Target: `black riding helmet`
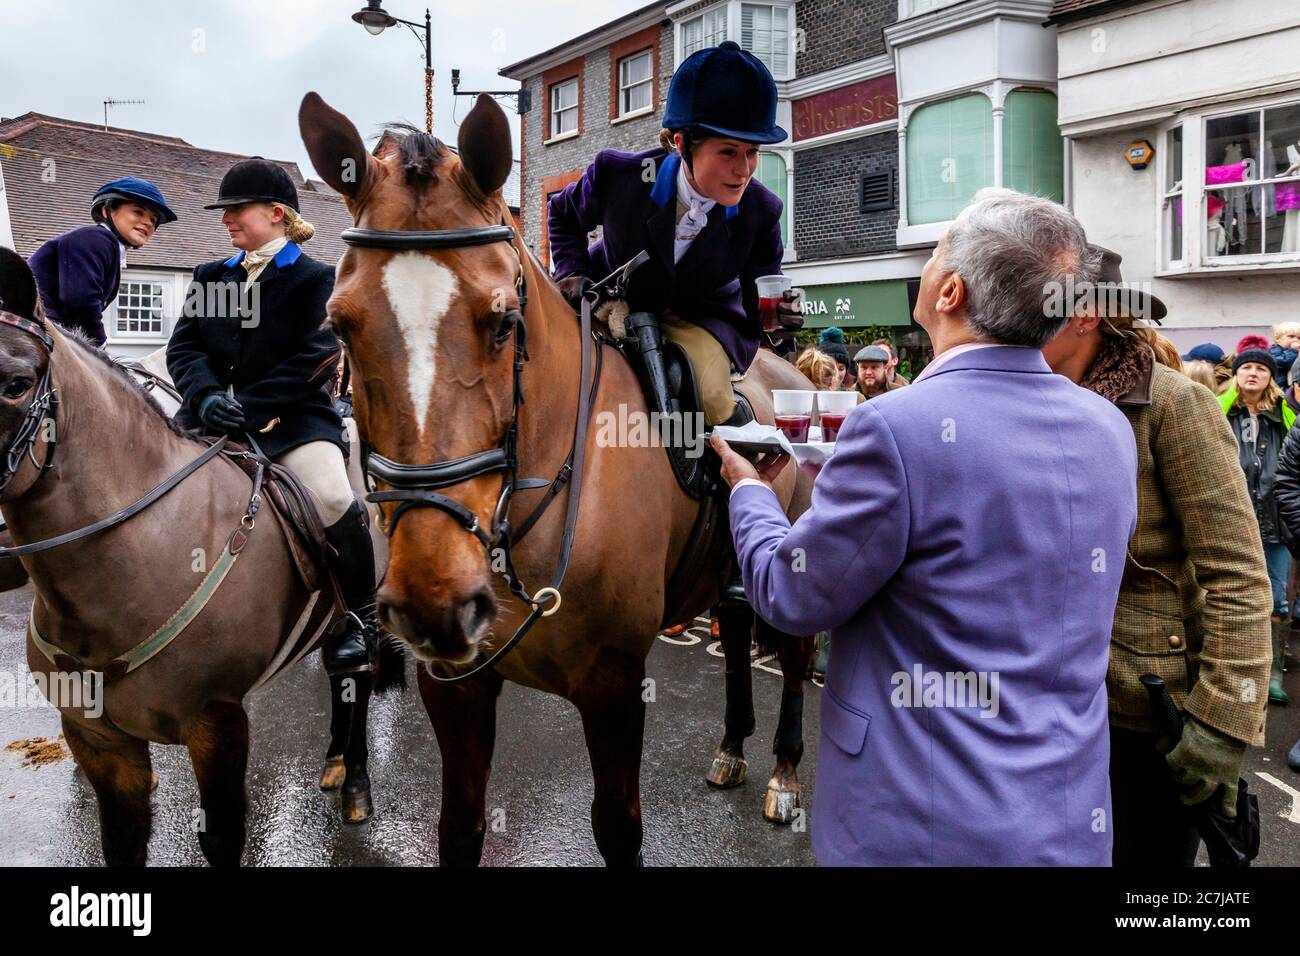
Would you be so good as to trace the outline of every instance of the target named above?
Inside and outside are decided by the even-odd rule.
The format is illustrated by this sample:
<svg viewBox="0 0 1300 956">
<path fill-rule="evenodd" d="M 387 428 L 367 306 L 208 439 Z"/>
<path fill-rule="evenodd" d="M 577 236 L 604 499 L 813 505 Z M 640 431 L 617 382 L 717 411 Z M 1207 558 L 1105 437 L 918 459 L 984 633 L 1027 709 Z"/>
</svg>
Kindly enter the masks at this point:
<svg viewBox="0 0 1300 956">
<path fill-rule="evenodd" d="M 259 156 L 235 164 L 224 176 L 220 185 L 218 200 L 203 207 L 207 209 L 215 209 L 255 202 L 278 203 L 299 212 L 297 190 L 291 177 L 282 167 Z"/>
</svg>

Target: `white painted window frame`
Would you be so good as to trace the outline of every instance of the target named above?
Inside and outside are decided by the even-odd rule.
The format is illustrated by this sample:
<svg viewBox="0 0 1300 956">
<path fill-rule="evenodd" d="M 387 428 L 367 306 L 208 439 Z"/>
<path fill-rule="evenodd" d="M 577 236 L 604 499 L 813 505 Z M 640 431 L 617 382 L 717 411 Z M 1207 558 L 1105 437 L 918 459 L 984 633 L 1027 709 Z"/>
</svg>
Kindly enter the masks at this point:
<svg viewBox="0 0 1300 956">
<path fill-rule="evenodd" d="M 581 78 L 576 75 L 568 79 L 554 83 L 550 87 L 549 118 L 549 141 L 578 135 L 579 131 L 578 124 L 581 93 Z M 556 101 L 558 92 L 571 84 L 575 87 L 575 98 L 572 106 L 557 108 Z M 557 121 L 561 113 L 565 113 L 574 112 L 575 118 L 574 129 L 562 131 L 557 129 Z"/>
<path fill-rule="evenodd" d="M 625 118 L 635 115 L 640 115 L 653 110 L 654 100 L 654 85 L 656 81 L 654 66 L 654 51 L 652 47 L 633 53 L 619 59 L 617 65 L 618 91 L 618 118 Z M 632 61 L 645 57 L 649 62 L 649 71 L 646 78 L 632 83 L 627 83 L 624 76 L 624 67 Z M 641 86 L 647 87 L 650 92 L 650 106 L 627 109 L 626 96 L 629 91 Z"/>
<path fill-rule="evenodd" d="M 796 59 L 798 30 L 796 12 L 797 0 L 720 0 L 720 2 L 701 7 L 694 3 L 681 3 L 668 7 L 665 12 L 674 22 L 674 64 L 680 64 L 685 58 L 683 39 L 683 28 L 706 14 L 725 9 L 725 33 L 717 42 L 726 38 L 741 43 L 741 7 L 745 2 L 753 5 L 785 8 L 787 12 L 787 41 L 790 47 L 785 75 L 773 75 L 778 83 L 794 80 L 796 75 Z"/>
<path fill-rule="evenodd" d="M 190 283 L 191 273 L 185 272 L 150 271 L 152 269 L 127 268 L 123 274 L 118 296 L 129 282 L 149 283 L 162 286 L 162 332 L 117 332 L 117 298 L 104 311 L 104 331 L 108 338 L 108 345 L 165 345 L 170 337 L 185 298 L 185 292 Z"/>
<path fill-rule="evenodd" d="M 898 134 L 899 138 L 898 153 L 899 222 L 897 232 L 897 244 L 900 249 L 936 244 L 953 221 L 913 225 L 907 221 L 907 161 L 906 134 L 911 115 L 926 106 L 976 93 L 982 93 L 990 100 L 993 123 L 993 186 L 1003 186 L 1003 128 L 1006 99 L 1011 92 L 1022 89 L 1045 91 L 1060 99 L 1056 84 L 1007 79 L 995 81 L 972 85 L 945 92 L 942 97 L 899 104 Z M 1070 200 L 1070 170 L 1068 163 L 1063 166 L 1063 185 L 1067 207 Z M 1063 137 L 1063 148 L 1068 149 L 1069 140 Z"/>
<path fill-rule="evenodd" d="M 1158 131 L 1161 147 L 1165 143 L 1166 133 L 1179 125 L 1183 125 L 1183 237 L 1184 259 L 1167 263 L 1166 241 L 1163 228 L 1163 202 L 1172 185 L 1168 183 L 1165 164 L 1159 163 L 1156 196 L 1156 260 L 1160 268 L 1154 275 L 1164 278 L 1242 273 L 1293 272 L 1300 271 L 1300 252 L 1261 253 L 1249 255 L 1214 257 L 1206 254 L 1203 221 L 1207 186 L 1205 182 L 1205 146 L 1207 123 L 1214 118 L 1253 112 L 1300 103 L 1300 96 L 1291 93 L 1248 99 L 1220 106 L 1184 112 L 1160 125 Z M 1295 181 L 1295 177 L 1275 178 L 1250 182 L 1250 188 L 1271 183 Z"/>
</svg>

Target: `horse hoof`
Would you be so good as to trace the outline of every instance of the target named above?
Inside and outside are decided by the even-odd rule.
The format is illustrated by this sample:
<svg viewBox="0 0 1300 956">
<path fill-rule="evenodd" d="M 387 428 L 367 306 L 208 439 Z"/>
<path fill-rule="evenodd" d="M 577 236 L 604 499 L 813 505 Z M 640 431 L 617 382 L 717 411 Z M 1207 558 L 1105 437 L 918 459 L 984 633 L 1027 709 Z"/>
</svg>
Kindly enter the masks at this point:
<svg viewBox="0 0 1300 956">
<path fill-rule="evenodd" d="M 791 790 L 780 790 L 769 784 L 766 794 L 764 805 L 764 816 L 769 822 L 780 825 L 788 825 L 794 820 L 797 812 L 801 806 L 800 793 L 799 789 Z"/>
<path fill-rule="evenodd" d="M 322 791 L 331 791 L 341 788 L 346 778 L 346 770 L 343 757 L 339 756 L 327 758 L 320 779 L 319 786 Z"/>
<path fill-rule="evenodd" d="M 747 769 L 747 762 L 744 757 L 728 754 L 718 750 L 714 756 L 711 768 L 706 777 L 706 781 L 709 785 L 722 789 L 728 789 L 741 785 L 744 781 Z"/>
<path fill-rule="evenodd" d="M 343 792 L 341 800 L 341 808 L 343 820 L 347 824 L 359 824 L 368 820 L 374 814 L 369 787 L 352 792 Z"/>
<path fill-rule="evenodd" d="M 156 791 L 159 785 L 159 781 L 156 773 L 151 772 L 151 777 L 150 792 L 152 793 Z"/>
</svg>

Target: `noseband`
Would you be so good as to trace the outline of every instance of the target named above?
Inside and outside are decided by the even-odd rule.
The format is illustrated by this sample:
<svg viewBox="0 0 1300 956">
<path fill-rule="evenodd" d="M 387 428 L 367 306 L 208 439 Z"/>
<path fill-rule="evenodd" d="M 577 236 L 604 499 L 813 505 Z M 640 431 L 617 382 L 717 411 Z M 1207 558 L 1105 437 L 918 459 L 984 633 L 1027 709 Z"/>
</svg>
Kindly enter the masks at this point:
<svg viewBox="0 0 1300 956">
<path fill-rule="evenodd" d="M 586 435 L 591 403 L 599 383 L 601 350 L 595 350 L 595 375 L 589 392 L 585 386 L 591 369 L 594 337 L 591 333 L 589 307 L 583 308 L 581 372 L 578 415 L 573 448 L 554 480 L 518 478 L 519 411 L 523 403 L 522 376 L 528 357 L 526 346 L 527 285 L 523 262 L 514 244 L 515 230 L 504 222 L 500 225 L 424 231 L 345 229 L 340 236 L 348 246 L 401 251 L 462 248 L 508 241 L 519 260 L 519 271 L 515 281 L 520 315 L 513 327 L 513 390 L 511 419 L 499 447 L 451 459 L 425 464 L 401 463 L 382 456 L 362 441 L 362 466 L 369 485 L 372 479 L 384 482 L 394 490 L 378 491 L 371 485 L 367 501 L 399 503 L 383 527 L 390 538 L 402 516 L 413 508 L 432 507 L 445 513 L 478 539 L 488 553 L 489 568 L 501 575 L 512 593 L 531 606 L 531 613 L 501 649 L 466 673 L 450 677 L 430 676 L 447 683 L 463 681 L 494 665 L 516 644 L 539 617 L 549 616 L 559 610 L 561 598 L 559 589 L 566 572 L 576 524 Z M 550 585 L 530 594 L 514 571 L 510 547 L 531 529 L 554 498 L 570 482 L 568 508 L 557 568 Z M 483 527 L 477 515 L 462 503 L 436 491 L 496 472 L 505 472 L 489 529 Z M 512 535 L 509 519 L 510 500 L 516 490 L 549 489 L 535 509 Z"/>
<path fill-rule="evenodd" d="M 52 465 L 56 445 L 57 435 L 48 437 L 44 465 L 36 461 L 35 448 L 42 424 L 58 406 L 57 389 L 51 386 L 53 340 L 45 328 L 38 323 L 13 313 L 0 309 L 0 324 L 11 326 L 31 335 L 45 346 L 47 353 L 46 368 L 37 386 L 37 393 L 0 464 L 0 494 L 8 489 L 25 457 L 30 459 L 42 477 Z"/>
</svg>

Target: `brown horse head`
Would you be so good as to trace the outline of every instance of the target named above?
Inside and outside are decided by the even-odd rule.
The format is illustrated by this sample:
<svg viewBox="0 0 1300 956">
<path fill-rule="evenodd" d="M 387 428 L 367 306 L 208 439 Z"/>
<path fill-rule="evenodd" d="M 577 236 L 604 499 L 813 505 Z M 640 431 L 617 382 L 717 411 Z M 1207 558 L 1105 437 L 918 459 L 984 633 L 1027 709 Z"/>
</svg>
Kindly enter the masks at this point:
<svg viewBox="0 0 1300 956">
<path fill-rule="evenodd" d="M 0 470 L 4 466 L 3 454 L 11 445 L 25 422 L 51 355 L 36 337 L 11 325 L 0 323 Z M 45 326 L 35 280 L 26 262 L 15 252 L 0 247 L 0 309 Z M 20 467 L 9 487 L 0 494 L 0 501 L 14 499 L 24 493 L 39 476 L 39 470 L 29 463 Z"/>
<path fill-rule="evenodd" d="M 521 314 L 516 284 L 525 266 L 516 244 L 499 242 L 471 247 L 407 250 L 350 247 L 341 258 L 328 310 L 330 323 L 345 345 L 353 371 L 355 417 L 361 436 L 378 454 L 397 462 L 424 463 L 455 458 L 499 446 L 513 417 L 513 329 Z M 343 195 L 358 227 L 379 230 L 422 231 L 509 224 L 511 220 L 500 191 L 513 165 L 511 138 L 505 115 L 489 96 L 481 96 L 460 127 L 457 152 L 414 128 L 390 128 L 368 154 L 353 123 L 311 92 L 301 104 L 299 122 L 305 145 L 320 176 Z M 469 660 L 497 614 L 488 557 L 479 541 L 441 510 L 421 508 L 408 510 L 392 531 L 388 569 L 378 595 L 380 620 L 425 659 Z M 504 477 L 498 471 L 441 490 L 472 511 L 488 529 Z M 395 504 L 385 503 L 385 519 L 391 522 Z"/>
</svg>

